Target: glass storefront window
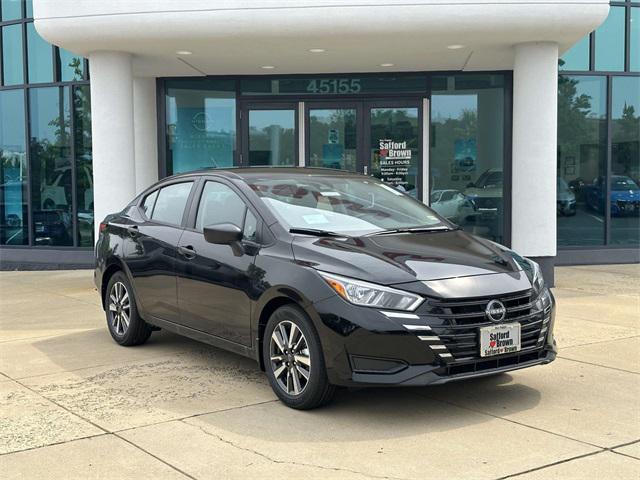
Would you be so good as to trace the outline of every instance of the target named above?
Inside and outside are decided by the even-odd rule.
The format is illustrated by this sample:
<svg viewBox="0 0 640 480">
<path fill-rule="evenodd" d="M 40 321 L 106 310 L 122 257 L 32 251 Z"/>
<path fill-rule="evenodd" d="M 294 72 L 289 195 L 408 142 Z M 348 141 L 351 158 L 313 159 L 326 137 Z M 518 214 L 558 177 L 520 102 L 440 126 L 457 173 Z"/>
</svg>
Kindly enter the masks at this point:
<svg viewBox="0 0 640 480">
<path fill-rule="evenodd" d="M 264 110 L 249 110 L 249 154 L 248 165 L 253 166 L 293 166 L 297 164 L 296 158 L 297 146 L 296 111 L 289 109 L 266 109 Z"/>
<path fill-rule="evenodd" d="M 166 86 L 166 131 L 168 147 L 167 156 L 167 175 L 209 167 L 219 168 L 233 166 L 235 154 L 236 136 L 236 117 L 235 80 L 225 80 L 199 79 L 186 81 L 167 81 Z"/>
<path fill-rule="evenodd" d="M 12 90 L 0 91 L 0 245 L 24 245 L 28 244 L 27 221 L 27 171 L 24 123 L 24 90 Z"/>
<path fill-rule="evenodd" d="M 31 184 L 31 197 L 33 217 L 34 245 L 42 245 L 73 246 L 72 191 L 72 166 L 70 152 L 70 132 L 69 91 L 68 87 L 47 87 L 29 89 L 29 105 Z"/>
<path fill-rule="evenodd" d="M 640 87 L 640 77 L 612 77 L 612 150 L 610 207 L 611 221 L 611 244 L 637 245 L 640 243 Z"/>
<path fill-rule="evenodd" d="M 608 17 L 595 32 L 595 70 L 604 71 L 624 71 L 625 41 L 625 7 L 611 6 Z"/>
<path fill-rule="evenodd" d="M 43 39 L 37 32 L 33 23 L 26 23 L 27 35 L 28 59 L 28 75 L 29 83 L 45 83 L 53 81 L 53 69 L 52 46 Z"/>
<path fill-rule="evenodd" d="M 74 54 L 62 48 L 57 49 L 58 60 L 60 67 L 61 81 L 68 81 L 81 80 L 83 79 L 84 71 L 83 57 Z"/>
<path fill-rule="evenodd" d="M 24 0 L 0 0 L 0 6 L 1 20 L 4 21 L 14 20 L 22 18 L 22 5 L 24 2 Z"/>
<path fill-rule="evenodd" d="M 630 71 L 640 71 L 640 7 L 631 7 L 630 12 Z"/>
<path fill-rule="evenodd" d="M 91 114 L 90 89 L 88 85 L 84 85 L 73 88 L 74 120 L 74 129 L 76 180 L 76 194 L 78 237 L 78 246 L 87 247 L 92 247 L 94 243 L 93 183 L 91 124 Z"/>
<path fill-rule="evenodd" d="M 23 50 L 22 27 L 21 23 L 2 27 L 2 46 L 3 68 L 3 85 L 15 85 L 24 83 L 23 64 Z"/>
<path fill-rule="evenodd" d="M 357 131 L 356 121 L 357 113 L 355 108 L 310 108 L 308 114 L 309 145 L 308 166 L 343 169 L 354 171 L 357 169 L 356 161 L 357 157 Z"/>
<path fill-rule="evenodd" d="M 604 241 L 604 204 L 606 185 L 604 180 L 606 160 L 606 77 L 598 76 L 560 76 L 558 87 L 558 152 L 557 167 L 558 171 L 557 190 L 557 241 L 559 246 L 572 245 L 602 245 Z"/>
<path fill-rule="evenodd" d="M 500 75 L 478 75 L 435 76 L 432 83 L 430 153 L 430 187 L 431 207 L 466 230 L 499 243 L 503 243 L 504 207 L 504 77 Z"/>
<path fill-rule="evenodd" d="M 590 36 L 586 35 L 576 44 L 561 57 L 559 70 L 575 71 L 589 70 Z"/>
</svg>

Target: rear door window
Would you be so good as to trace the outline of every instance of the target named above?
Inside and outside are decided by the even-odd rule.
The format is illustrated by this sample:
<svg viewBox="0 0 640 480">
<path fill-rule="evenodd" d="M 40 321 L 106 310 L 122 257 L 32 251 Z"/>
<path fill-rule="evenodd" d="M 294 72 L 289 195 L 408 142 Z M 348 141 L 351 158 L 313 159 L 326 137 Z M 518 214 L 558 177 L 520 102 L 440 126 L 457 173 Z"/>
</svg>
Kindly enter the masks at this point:
<svg viewBox="0 0 640 480">
<path fill-rule="evenodd" d="M 155 202 L 155 206 L 151 215 L 151 219 L 155 221 L 162 222 L 178 226 L 181 225 L 183 216 L 188 198 L 190 193 L 193 182 L 186 182 L 169 185 L 160 189 Z"/>
</svg>

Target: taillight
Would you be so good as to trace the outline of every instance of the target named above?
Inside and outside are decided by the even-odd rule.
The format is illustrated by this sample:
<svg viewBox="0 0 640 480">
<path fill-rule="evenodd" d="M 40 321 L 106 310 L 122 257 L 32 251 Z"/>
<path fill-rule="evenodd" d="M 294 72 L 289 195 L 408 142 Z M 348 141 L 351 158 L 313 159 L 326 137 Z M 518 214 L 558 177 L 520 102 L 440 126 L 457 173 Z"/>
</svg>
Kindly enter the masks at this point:
<svg viewBox="0 0 640 480">
<path fill-rule="evenodd" d="M 105 231 L 107 227 L 108 224 L 105 222 L 101 222 L 99 225 L 99 232 L 101 233 Z"/>
</svg>

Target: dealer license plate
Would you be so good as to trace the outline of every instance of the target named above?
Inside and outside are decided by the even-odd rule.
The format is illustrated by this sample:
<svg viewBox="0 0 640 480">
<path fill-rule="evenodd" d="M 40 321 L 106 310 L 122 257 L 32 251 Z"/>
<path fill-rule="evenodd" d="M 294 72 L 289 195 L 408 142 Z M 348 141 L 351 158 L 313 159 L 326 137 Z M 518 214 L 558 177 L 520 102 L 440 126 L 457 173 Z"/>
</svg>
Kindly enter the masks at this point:
<svg viewBox="0 0 640 480">
<path fill-rule="evenodd" d="M 518 323 L 513 323 L 509 324 L 504 324 L 485 327 L 480 328 L 480 356 L 485 357 L 516 352 L 521 350 L 521 325 Z"/>
</svg>

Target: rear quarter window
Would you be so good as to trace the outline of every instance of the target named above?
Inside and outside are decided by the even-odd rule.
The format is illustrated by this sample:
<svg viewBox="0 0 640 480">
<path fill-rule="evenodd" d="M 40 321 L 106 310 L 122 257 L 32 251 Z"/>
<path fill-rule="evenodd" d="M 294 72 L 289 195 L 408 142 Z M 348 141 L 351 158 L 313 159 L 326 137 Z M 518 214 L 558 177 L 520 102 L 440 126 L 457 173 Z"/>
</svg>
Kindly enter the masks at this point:
<svg viewBox="0 0 640 480">
<path fill-rule="evenodd" d="M 158 193 L 158 191 L 156 190 L 146 196 L 142 204 L 142 209 L 145 213 L 146 216 L 150 218 L 152 213 L 153 209 Z"/>
</svg>

